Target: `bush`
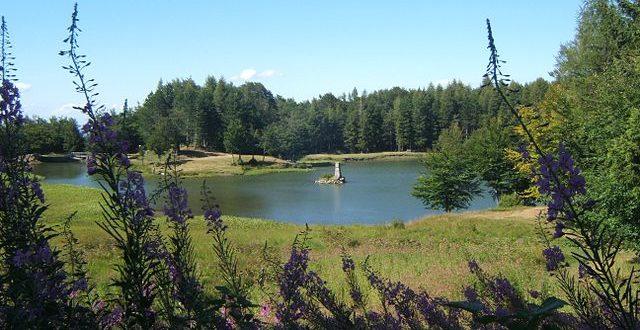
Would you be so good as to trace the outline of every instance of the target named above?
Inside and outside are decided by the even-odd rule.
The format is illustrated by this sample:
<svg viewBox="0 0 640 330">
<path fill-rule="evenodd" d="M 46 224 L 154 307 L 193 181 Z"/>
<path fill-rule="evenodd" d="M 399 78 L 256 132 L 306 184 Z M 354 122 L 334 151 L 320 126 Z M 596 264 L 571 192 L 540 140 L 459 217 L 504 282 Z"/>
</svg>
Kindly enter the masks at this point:
<svg viewBox="0 0 640 330">
<path fill-rule="evenodd" d="M 503 209 L 515 207 L 523 205 L 521 200 L 517 193 L 512 193 L 510 194 L 505 194 L 501 196 L 498 204 L 498 208 L 502 208 Z"/>
<path fill-rule="evenodd" d="M 405 229 L 405 224 L 402 220 L 398 219 L 393 219 L 388 225 L 389 228 L 396 229 Z"/>
</svg>

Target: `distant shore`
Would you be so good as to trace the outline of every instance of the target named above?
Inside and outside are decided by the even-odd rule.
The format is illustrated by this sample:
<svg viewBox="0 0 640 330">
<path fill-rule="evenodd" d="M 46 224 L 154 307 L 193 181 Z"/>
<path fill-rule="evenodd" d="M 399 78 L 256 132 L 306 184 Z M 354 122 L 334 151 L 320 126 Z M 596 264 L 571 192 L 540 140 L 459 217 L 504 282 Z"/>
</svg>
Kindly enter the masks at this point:
<svg viewBox="0 0 640 330">
<path fill-rule="evenodd" d="M 212 152 L 189 150 L 180 151 L 177 159 L 182 176 L 189 177 L 204 177 L 234 175 L 256 175 L 280 172 L 307 171 L 311 170 L 315 167 L 329 165 L 335 162 L 386 160 L 417 160 L 424 156 L 425 152 L 389 152 L 367 153 L 335 154 L 314 154 L 308 155 L 296 162 L 281 159 L 269 156 L 255 155 L 241 155 L 242 162 L 238 159 L 238 155 L 218 152 Z M 144 158 L 136 157 L 131 160 L 134 168 L 148 175 L 163 175 L 164 166 L 157 156 L 148 154 Z"/>
</svg>

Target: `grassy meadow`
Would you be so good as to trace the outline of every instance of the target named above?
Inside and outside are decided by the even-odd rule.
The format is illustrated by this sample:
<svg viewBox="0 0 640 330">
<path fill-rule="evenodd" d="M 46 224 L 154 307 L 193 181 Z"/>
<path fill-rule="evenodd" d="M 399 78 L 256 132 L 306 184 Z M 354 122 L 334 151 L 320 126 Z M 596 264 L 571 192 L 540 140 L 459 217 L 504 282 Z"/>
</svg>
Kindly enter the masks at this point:
<svg viewBox="0 0 640 330">
<path fill-rule="evenodd" d="M 422 152 L 389 152 L 367 153 L 335 154 L 314 154 L 308 155 L 296 162 L 288 161 L 270 156 L 254 155 L 242 155 L 243 165 L 239 164 L 237 154 L 184 149 L 180 151 L 177 160 L 180 165 L 181 175 L 188 177 L 204 177 L 224 175 L 257 175 L 276 172 L 307 171 L 313 166 L 324 165 L 338 161 L 343 162 L 369 160 L 418 160 L 426 154 Z M 147 151 L 143 159 L 138 155 L 133 155 L 132 164 L 135 169 L 149 175 L 159 175 L 164 169 L 165 156 L 159 157 L 151 151 Z M 256 164 L 250 166 L 249 162 L 252 158 L 256 159 Z"/>
<path fill-rule="evenodd" d="M 427 153 L 421 152 L 414 152 L 406 151 L 404 152 L 387 152 L 365 153 L 356 153 L 334 154 L 311 154 L 304 157 L 299 162 L 307 163 L 346 161 L 380 160 L 412 160 L 419 159 Z"/>
<path fill-rule="evenodd" d="M 518 208 L 507 210 L 462 213 L 429 217 L 404 224 L 331 226 L 311 225 L 311 266 L 335 289 L 346 294 L 340 259 L 343 251 L 353 257 L 357 264 L 369 257 L 369 263 L 385 277 L 394 280 L 400 280 L 414 288 L 424 288 L 434 296 L 442 296 L 454 299 L 461 298 L 462 287 L 472 279 L 466 264 L 469 259 L 476 259 L 485 270 L 492 274 L 502 273 L 520 287 L 558 293 L 553 279 L 545 270 L 545 264 L 541 251 L 543 247 L 538 236 L 536 216 L 540 209 L 530 208 Z M 50 207 L 44 215 L 45 224 L 60 224 L 71 212 L 78 211 L 71 227 L 86 254 L 91 277 L 100 290 L 109 290 L 106 284 L 113 275 L 113 266 L 117 253 L 108 236 L 96 224 L 101 218 L 99 205 L 100 191 L 95 189 L 68 185 L 45 185 L 44 190 Z M 224 221 L 229 225 L 229 237 L 240 253 L 241 268 L 250 276 L 256 276 L 265 265 L 260 252 L 266 242 L 273 253 L 286 260 L 291 242 L 304 227 L 270 220 L 223 216 Z M 191 221 L 195 250 L 206 287 L 210 288 L 219 283 L 216 268 L 216 261 L 203 219 L 200 215 Z M 253 292 L 255 301 L 264 300 L 262 292 L 256 288 Z M 166 229 L 162 214 L 158 213 L 158 222 Z M 567 243 L 565 239 L 557 241 L 565 248 Z"/>
<path fill-rule="evenodd" d="M 205 177 L 221 175 L 255 175 L 276 172 L 299 171 L 309 170 L 309 169 L 284 160 L 269 156 L 256 155 L 255 158 L 257 164 L 253 166 L 247 163 L 253 158 L 251 155 L 242 155 L 243 166 L 238 163 L 238 155 L 218 152 L 210 152 L 194 150 L 182 150 L 176 159 L 180 165 L 181 175 L 188 177 Z M 165 156 L 159 158 L 154 152 L 147 151 L 143 159 L 138 155 L 131 161 L 134 168 L 148 175 L 158 175 L 164 171 L 164 166 Z"/>
</svg>

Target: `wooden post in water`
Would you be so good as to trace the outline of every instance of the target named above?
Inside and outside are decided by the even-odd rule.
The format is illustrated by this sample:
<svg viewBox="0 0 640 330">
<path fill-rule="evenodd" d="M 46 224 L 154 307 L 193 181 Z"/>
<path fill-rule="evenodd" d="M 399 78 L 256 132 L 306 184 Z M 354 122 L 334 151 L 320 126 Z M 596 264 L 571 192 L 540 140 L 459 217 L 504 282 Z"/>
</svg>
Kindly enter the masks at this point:
<svg viewBox="0 0 640 330">
<path fill-rule="evenodd" d="M 340 164 L 339 162 L 335 162 L 335 166 L 334 177 L 335 180 L 341 180 L 339 179 L 343 177 L 342 176 L 341 171 Z"/>
</svg>

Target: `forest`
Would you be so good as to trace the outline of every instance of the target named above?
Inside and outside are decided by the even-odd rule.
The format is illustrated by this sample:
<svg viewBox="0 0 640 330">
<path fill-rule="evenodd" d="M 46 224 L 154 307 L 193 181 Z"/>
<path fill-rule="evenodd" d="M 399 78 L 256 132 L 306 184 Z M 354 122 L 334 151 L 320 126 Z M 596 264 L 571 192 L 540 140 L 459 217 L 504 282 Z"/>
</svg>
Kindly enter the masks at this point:
<svg viewBox="0 0 640 330">
<path fill-rule="evenodd" d="M 274 95 L 260 83 L 249 82 L 236 86 L 222 78 L 208 77 L 202 86 L 189 79 L 177 79 L 167 83 L 160 81 L 155 91 L 151 92 L 141 105 L 131 109 L 125 105 L 122 110 L 113 113 L 117 132 L 128 140 L 133 148 L 140 146 L 161 154 L 172 148 L 187 146 L 238 154 L 265 154 L 293 160 L 312 153 L 330 153 L 429 150 L 442 130 L 457 121 L 466 137 L 495 117 L 509 118 L 495 93 L 485 80 L 485 86 L 475 89 L 456 80 L 444 87 L 431 85 L 425 88 L 409 90 L 397 87 L 371 92 L 359 92 L 355 88 L 348 94 L 338 96 L 328 93 L 308 101 L 297 102 L 292 99 Z M 509 86 L 513 98 L 524 104 L 537 104 L 548 90 L 549 83 L 542 79 L 522 85 L 514 82 Z"/>
</svg>

